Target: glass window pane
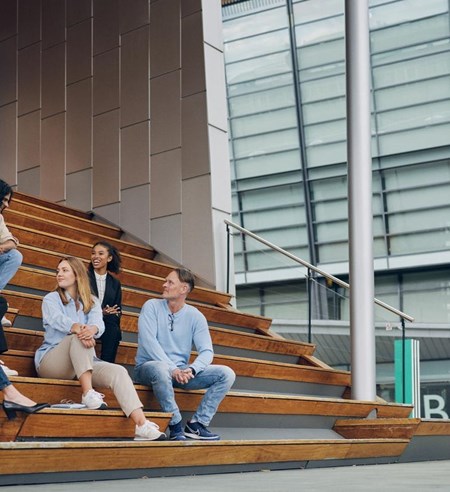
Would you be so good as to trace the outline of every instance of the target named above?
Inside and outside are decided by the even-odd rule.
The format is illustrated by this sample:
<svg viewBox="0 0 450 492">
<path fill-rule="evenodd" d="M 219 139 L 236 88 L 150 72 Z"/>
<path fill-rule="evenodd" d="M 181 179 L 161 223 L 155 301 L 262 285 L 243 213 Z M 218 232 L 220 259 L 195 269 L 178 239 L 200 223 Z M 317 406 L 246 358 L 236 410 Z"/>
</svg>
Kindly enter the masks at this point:
<svg viewBox="0 0 450 492">
<path fill-rule="evenodd" d="M 273 132 L 269 135 L 260 135 L 238 139 L 234 140 L 234 156 L 236 159 L 246 157 L 250 157 L 268 153 L 294 149 L 299 146 L 297 129 L 291 129 L 277 132 Z"/>
<path fill-rule="evenodd" d="M 279 109 L 285 107 L 290 107 L 295 106 L 295 93 L 293 87 L 283 87 L 261 92 L 257 92 L 253 94 L 236 97 L 229 99 L 229 109 L 230 117 L 234 118 L 235 117 Z"/>
<path fill-rule="evenodd" d="M 231 122 L 231 129 L 233 138 L 238 138 L 244 136 L 270 132 L 270 131 L 279 130 L 296 126 L 297 122 L 297 117 L 295 107 L 277 110 L 261 114 L 261 113 L 254 115 L 238 118 L 234 118 Z"/>
<path fill-rule="evenodd" d="M 275 153 L 268 155 L 255 156 L 245 159 L 237 160 L 235 164 L 238 179 L 248 178 L 273 174 L 284 173 L 289 171 L 298 170 L 301 168 L 301 158 L 298 150 Z"/>
</svg>

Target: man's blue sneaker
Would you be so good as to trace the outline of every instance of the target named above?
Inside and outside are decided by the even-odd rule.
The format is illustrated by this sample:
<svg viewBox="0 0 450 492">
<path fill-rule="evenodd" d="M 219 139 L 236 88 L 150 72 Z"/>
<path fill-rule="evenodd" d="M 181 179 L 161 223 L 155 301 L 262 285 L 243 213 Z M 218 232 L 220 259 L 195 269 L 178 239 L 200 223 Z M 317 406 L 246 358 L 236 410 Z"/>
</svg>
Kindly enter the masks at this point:
<svg viewBox="0 0 450 492">
<path fill-rule="evenodd" d="M 202 424 L 198 422 L 187 422 L 184 432 L 185 436 L 192 439 L 203 440 L 209 440 L 213 441 L 220 440 L 220 436 L 209 431 L 207 427 Z"/>
<path fill-rule="evenodd" d="M 177 423 L 172 425 L 169 425 L 169 439 L 175 441 L 185 441 L 187 440 L 182 428 L 181 421 Z"/>
</svg>

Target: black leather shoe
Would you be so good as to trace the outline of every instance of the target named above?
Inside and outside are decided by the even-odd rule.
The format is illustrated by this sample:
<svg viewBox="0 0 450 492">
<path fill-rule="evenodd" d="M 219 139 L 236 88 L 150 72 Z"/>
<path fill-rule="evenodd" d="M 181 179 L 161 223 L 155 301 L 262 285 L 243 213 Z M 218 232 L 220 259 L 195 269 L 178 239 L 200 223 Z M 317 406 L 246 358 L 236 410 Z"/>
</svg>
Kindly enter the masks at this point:
<svg viewBox="0 0 450 492">
<path fill-rule="evenodd" d="M 49 403 L 38 403 L 33 406 L 26 406 L 4 400 L 2 404 L 3 409 L 5 412 L 8 420 L 12 420 L 16 418 L 16 413 L 17 411 L 26 413 L 31 414 L 39 411 L 44 408 L 49 407 Z"/>
</svg>

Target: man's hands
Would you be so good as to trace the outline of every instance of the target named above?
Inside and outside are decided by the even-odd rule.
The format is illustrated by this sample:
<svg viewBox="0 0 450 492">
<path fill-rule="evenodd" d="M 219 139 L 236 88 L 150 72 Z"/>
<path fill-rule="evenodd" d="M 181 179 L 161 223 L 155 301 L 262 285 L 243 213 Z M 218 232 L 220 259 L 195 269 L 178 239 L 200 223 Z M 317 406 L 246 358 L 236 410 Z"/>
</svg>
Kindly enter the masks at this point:
<svg viewBox="0 0 450 492">
<path fill-rule="evenodd" d="M 17 245 L 16 244 L 15 242 L 9 239 L 4 242 L 0 244 L 0 255 L 6 253 L 12 249 L 15 249 Z"/>
<path fill-rule="evenodd" d="M 172 371 L 172 378 L 176 380 L 179 384 L 186 384 L 190 379 L 194 378 L 194 375 L 191 368 L 181 369 L 177 368 Z"/>
</svg>

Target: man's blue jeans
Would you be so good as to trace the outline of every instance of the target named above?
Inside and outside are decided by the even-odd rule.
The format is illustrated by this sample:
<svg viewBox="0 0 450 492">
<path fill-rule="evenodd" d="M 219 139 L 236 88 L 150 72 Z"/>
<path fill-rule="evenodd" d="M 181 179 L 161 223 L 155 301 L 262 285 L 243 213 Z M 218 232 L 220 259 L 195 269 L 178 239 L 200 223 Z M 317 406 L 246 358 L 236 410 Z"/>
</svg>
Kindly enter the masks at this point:
<svg viewBox="0 0 450 492">
<path fill-rule="evenodd" d="M 16 249 L 12 249 L 5 253 L 0 255 L 0 291 L 3 290 L 10 280 L 15 274 L 20 266 L 22 262 L 23 257 L 21 253 Z"/>
<path fill-rule="evenodd" d="M 167 363 L 158 361 L 149 361 L 135 368 L 134 373 L 134 379 L 137 383 L 152 386 L 153 392 L 161 407 L 162 411 L 173 413 L 170 425 L 180 422 L 182 418 L 178 407 L 175 400 L 174 387 L 186 390 L 192 390 L 207 389 L 193 417 L 193 419 L 208 427 L 219 405 L 231 387 L 235 380 L 235 373 L 231 368 L 221 365 L 210 365 L 198 374 L 186 384 L 179 384 L 172 377 L 171 371 Z"/>
</svg>

